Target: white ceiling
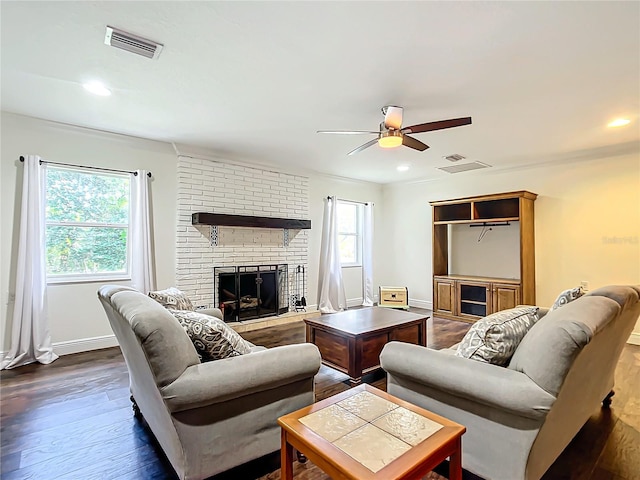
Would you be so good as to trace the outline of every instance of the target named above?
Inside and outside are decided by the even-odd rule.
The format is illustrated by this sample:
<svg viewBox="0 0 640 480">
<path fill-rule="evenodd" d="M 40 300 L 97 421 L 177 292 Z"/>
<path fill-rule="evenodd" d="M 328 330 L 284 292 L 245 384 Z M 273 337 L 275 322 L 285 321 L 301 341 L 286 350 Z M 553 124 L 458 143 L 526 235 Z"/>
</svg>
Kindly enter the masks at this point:
<svg viewBox="0 0 640 480">
<path fill-rule="evenodd" d="M 574 157 L 581 158 L 608 150 L 637 152 L 640 139 L 640 2 L 156 2 L 68 1 L 22 2 L 1 1 L 1 110 L 87 127 L 210 149 L 224 158 L 275 165 L 286 171 L 305 169 L 383 183 L 449 175 L 434 168 L 451 164 L 441 157 L 454 153 L 501 168 Z M 376 130 L 383 117 L 379 109 L 388 104 L 404 106 L 404 126 L 471 115 L 473 125 L 414 135 L 432 148 L 420 153 L 405 147 L 387 150 L 374 146 L 352 157 L 345 154 L 371 137 L 315 134 L 320 129 Z M 106 24 L 165 44 L 159 59 L 150 60 L 103 44 Z M 84 91 L 81 83 L 98 79 L 114 91 L 110 97 L 96 97 Z M 619 116 L 633 120 L 628 127 L 609 129 L 605 124 Z M 396 172 L 398 164 L 411 165 L 409 172 Z"/>
</svg>

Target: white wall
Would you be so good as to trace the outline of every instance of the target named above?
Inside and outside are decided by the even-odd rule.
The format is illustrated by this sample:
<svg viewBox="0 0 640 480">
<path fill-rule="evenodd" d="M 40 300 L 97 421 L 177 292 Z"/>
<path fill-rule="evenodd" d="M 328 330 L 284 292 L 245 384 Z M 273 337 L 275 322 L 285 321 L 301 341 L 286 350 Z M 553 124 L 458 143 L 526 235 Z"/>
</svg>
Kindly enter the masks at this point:
<svg viewBox="0 0 640 480">
<path fill-rule="evenodd" d="M 408 286 L 411 305 L 430 307 L 432 299 L 431 236 L 431 208 L 428 201 L 524 189 L 540 194 L 536 203 L 536 263 L 537 304 L 550 305 L 558 292 L 586 280 L 592 289 L 608 284 L 640 284 L 640 157 L 635 154 L 510 171 L 455 175 L 438 181 L 408 184 L 381 185 L 301 172 L 309 177 L 309 212 L 312 225 L 309 237 L 308 305 L 317 305 L 317 282 L 324 197 L 328 195 L 355 201 L 374 201 L 374 287 L 381 285 Z M 7 320 L 13 308 L 10 298 L 14 291 L 15 262 L 19 219 L 16 211 L 21 194 L 21 165 L 19 155 L 37 154 L 48 160 L 123 169 L 148 169 L 154 173 L 152 188 L 157 281 L 159 286 L 174 285 L 176 260 L 177 158 L 172 147 L 168 144 L 72 127 L 2 112 L 0 178 L 0 348 L 5 352 L 9 347 L 9 326 Z M 66 353 L 113 344 L 112 333 L 96 296 L 100 282 L 74 285 L 52 285 L 49 289 L 49 311 L 52 339 L 57 352 Z M 361 268 L 345 268 L 343 272 L 350 306 L 362 302 Z M 633 337 L 640 344 L 640 323 Z"/>
<path fill-rule="evenodd" d="M 591 289 L 610 284 L 640 284 L 640 156 L 636 153 L 595 159 L 552 164 L 509 171 L 485 171 L 475 174 L 460 173 L 434 182 L 386 185 L 383 191 L 383 209 L 386 220 L 383 243 L 385 253 L 384 274 L 392 283 L 409 287 L 410 298 L 432 303 L 431 226 L 431 201 L 518 190 L 528 190 L 540 195 L 535 203 L 536 292 L 538 305 L 550 305 L 561 290 L 578 285 L 583 280 L 589 281 Z M 635 331 L 640 335 L 640 324 Z"/>
<path fill-rule="evenodd" d="M 18 160 L 20 155 L 36 154 L 50 161 L 128 170 L 145 169 L 153 172 L 152 193 L 157 282 L 161 285 L 173 283 L 175 278 L 176 162 L 175 152 L 169 144 L 67 126 L 3 112 L 1 127 L 1 188 L 0 285 L 2 299 L 0 329 L 2 351 L 7 351 L 10 345 L 10 319 L 13 309 L 12 296 L 15 292 L 14 278 L 19 228 L 19 206 L 22 182 L 22 165 Z M 98 348 L 115 344 L 106 316 L 95 293 L 103 282 L 65 285 L 49 285 L 48 291 L 50 329 L 55 351 L 61 353 Z"/>
<path fill-rule="evenodd" d="M 374 293 L 377 297 L 377 288 L 381 283 L 385 285 L 386 279 L 380 275 L 379 263 L 385 254 L 382 250 L 381 232 L 384 230 L 381 205 L 382 195 L 382 185 L 319 175 L 310 176 L 309 189 L 309 202 L 312 226 L 309 242 L 309 284 L 307 290 L 309 294 L 308 304 L 317 305 L 318 276 L 323 217 L 324 201 L 327 196 L 335 196 L 340 199 L 362 202 L 374 202 L 373 277 Z M 362 267 L 344 267 L 343 272 L 347 301 L 349 306 L 361 305 L 362 301 Z"/>
<path fill-rule="evenodd" d="M 518 279 L 520 278 L 520 243 L 519 222 L 510 222 L 510 225 L 489 227 L 485 230 L 481 227 L 473 227 L 463 224 L 449 225 L 449 239 L 450 243 L 449 256 L 449 272 L 453 274 Z M 496 261 L 497 257 L 501 261 Z"/>
<path fill-rule="evenodd" d="M 20 155 L 37 154 L 46 160 L 90 166 L 99 166 L 126 170 L 145 169 L 153 172 L 152 192 L 157 283 L 160 288 L 176 284 L 177 167 L 178 157 L 170 144 L 79 128 L 3 112 L 1 119 L 0 232 L 0 351 L 8 351 L 10 344 L 10 319 L 13 309 L 12 296 L 15 292 L 14 280 L 21 192 L 22 165 L 18 160 Z M 103 310 L 96 297 L 96 291 L 103 282 L 67 285 L 50 285 L 48 290 L 50 329 L 55 352 L 63 354 L 115 345 L 115 341 Z M 315 176 L 301 169 L 300 175 L 309 175 L 309 213 L 313 229 L 303 235 L 309 246 L 309 262 L 307 292 L 307 302 L 311 307 L 317 304 L 317 283 L 324 196 L 331 195 L 357 201 L 381 202 L 381 185 L 322 176 Z M 362 297 L 361 268 L 344 269 L 347 294 L 352 304 L 360 303 Z M 374 261 L 380 254 L 380 242 L 377 238 L 374 242 Z M 381 224 L 379 207 L 374 213 L 376 225 Z M 374 285 L 379 285 L 376 265 L 374 265 Z"/>
</svg>

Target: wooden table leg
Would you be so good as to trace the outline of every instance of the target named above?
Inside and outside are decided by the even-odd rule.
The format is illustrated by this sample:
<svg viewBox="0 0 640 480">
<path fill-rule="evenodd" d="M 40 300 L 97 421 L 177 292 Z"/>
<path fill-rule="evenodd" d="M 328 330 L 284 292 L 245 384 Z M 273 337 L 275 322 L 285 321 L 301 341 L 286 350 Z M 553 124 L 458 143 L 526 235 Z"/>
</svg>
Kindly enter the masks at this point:
<svg viewBox="0 0 640 480">
<path fill-rule="evenodd" d="M 293 480 L 293 447 L 287 441 L 287 436 L 286 432 L 283 428 L 281 431 L 281 480 Z"/>
<path fill-rule="evenodd" d="M 454 452 L 449 458 L 449 480 L 462 480 L 462 468 L 461 457 L 462 453 L 461 448 L 461 438 L 458 438 L 456 442 L 456 447 Z"/>
</svg>

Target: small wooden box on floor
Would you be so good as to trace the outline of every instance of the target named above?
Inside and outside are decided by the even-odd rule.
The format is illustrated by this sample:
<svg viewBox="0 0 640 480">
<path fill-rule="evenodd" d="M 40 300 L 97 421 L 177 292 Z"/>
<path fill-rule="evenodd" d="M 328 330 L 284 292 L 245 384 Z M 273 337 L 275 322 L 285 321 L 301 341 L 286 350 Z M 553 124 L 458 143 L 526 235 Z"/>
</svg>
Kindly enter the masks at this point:
<svg viewBox="0 0 640 480">
<path fill-rule="evenodd" d="M 408 291 L 407 287 L 397 287 L 379 286 L 379 306 L 384 307 L 398 308 L 405 309 L 409 309 L 408 302 Z"/>
</svg>

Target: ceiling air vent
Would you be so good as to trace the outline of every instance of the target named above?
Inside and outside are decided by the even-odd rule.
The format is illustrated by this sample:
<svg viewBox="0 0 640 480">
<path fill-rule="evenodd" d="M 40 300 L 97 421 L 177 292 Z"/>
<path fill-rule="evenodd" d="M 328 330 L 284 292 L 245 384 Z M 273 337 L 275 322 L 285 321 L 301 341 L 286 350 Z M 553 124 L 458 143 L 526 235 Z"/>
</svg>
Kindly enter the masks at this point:
<svg viewBox="0 0 640 480">
<path fill-rule="evenodd" d="M 158 43 L 117 29 L 113 27 L 106 26 L 105 44 L 148 58 L 157 59 L 162 50 L 163 45 Z"/>
<path fill-rule="evenodd" d="M 451 174 L 490 167 L 490 165 L 479 162 L 474 162 L 462 164 L 446 167 L 436 167 L 439 169 L 446 172 Z"/>
<path fill-rule="evenodd" d="M 443 157 L 445 159 L 451 162 L 457 162 L 466 158 L 466 157 L 463 156 L 458 154 L 453 154 Z"/>
</svg>

